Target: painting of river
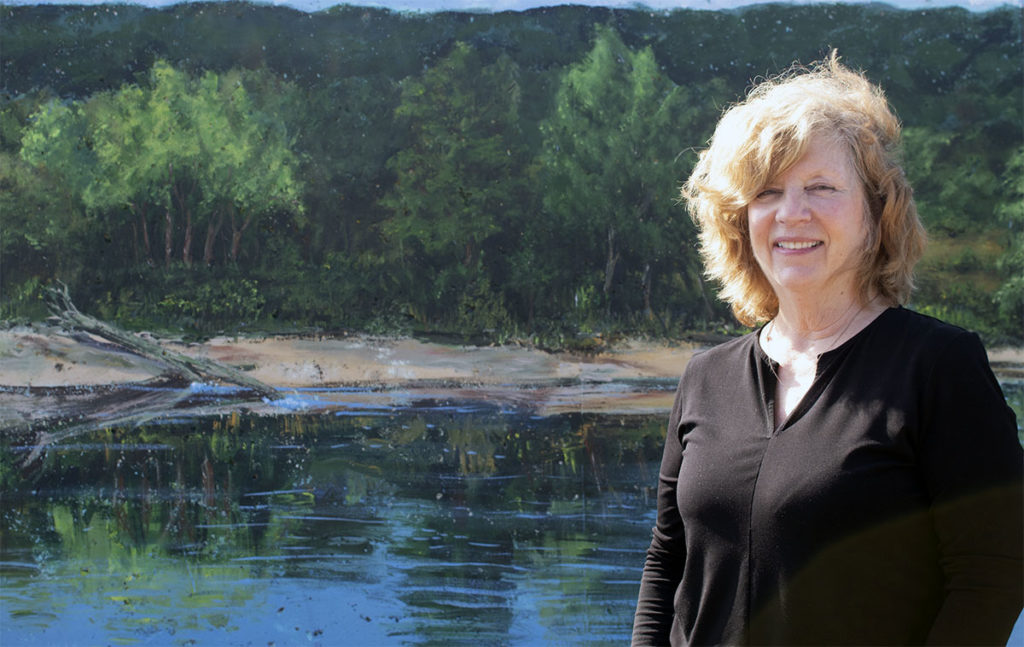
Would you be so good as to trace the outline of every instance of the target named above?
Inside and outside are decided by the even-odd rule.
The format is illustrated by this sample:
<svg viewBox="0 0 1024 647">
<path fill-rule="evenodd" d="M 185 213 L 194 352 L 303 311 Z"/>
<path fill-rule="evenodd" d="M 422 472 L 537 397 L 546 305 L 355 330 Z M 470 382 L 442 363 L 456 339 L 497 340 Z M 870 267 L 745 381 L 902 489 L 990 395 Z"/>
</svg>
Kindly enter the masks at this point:
<svg viewBox="0 0 1024 647">
<path fill-rule="evenodd" d="M 456 400 L 428 399 L 404 407 L 256 416 L 240 412 L 209 417 L 168 417 L 142 427 L 101 429 L 52 448 L 28 468 L 17 467 L 31 447 L 3 446 L 2 593 L 4 645 L 75 644 L 347 644 L 623 644 L 628 639 L 640 570 L 654 517 L 653 487 L 660 453 L 663 416 L 579 414 L 544 416 Z"/>
<path fill-rule="evenodd" d="M 169 412 L 142 426 L 104 428 L 63 440 L 26 465 L 34 446 L 5 440 L 3 448 L 3 514 L 0 518 L 3 644 L 313 645 L 625 644 L 628 640 L 643 557 L 654 520 L 654 488 L 665 414 L 565 412 L 543 415 L 527 408 L 457 397 L 443 389 L 394 394 L 382 405 L 373 389 L 307 389 L 295 392 L 276 416 L 241 409 L 209 415 Z M 641 384 L 603 384 L 602 391 L 672 391 L 672 380 L 649 380 Z M 1020 419 L 1024 387 L 1017 379 L 1002 384 Z M 317 408 L 315 404 L 340 394 L 347 404 Z"/>
</svg>

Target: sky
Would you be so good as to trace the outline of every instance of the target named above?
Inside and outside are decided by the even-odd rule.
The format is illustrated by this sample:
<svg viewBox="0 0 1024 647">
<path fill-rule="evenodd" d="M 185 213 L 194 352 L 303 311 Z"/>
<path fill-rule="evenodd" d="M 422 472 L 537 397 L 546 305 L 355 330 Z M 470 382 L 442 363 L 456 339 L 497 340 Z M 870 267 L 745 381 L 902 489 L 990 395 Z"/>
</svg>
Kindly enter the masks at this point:
<svg viewBox="0 0 1024 647">
<path fill-rule="evenodd" d="M 710 10 L 735 8 L 759 3 L 761 0 L 643 0 L 639 2 L 634 0 L 423 0 L 310 0 L 254 0 L 259 3 L 288 6 L 305 11 L 315 12 L 340 4 L 388 8 L 397 11 L 428 12 L 449 10 L 460 11 L 519 11 L 537 7 L 569 4 L 623 8 L 642 6 L 657 10 L 666 10 L 676 8 L 706 9 Z M 904 8 L 932 8 L 950 6 L 958 6 L 981 11 L 1004 5 L 1022 6 L 1023 0 L 885 0 L 886 4 Z M 153 7 L 175 4 L 184 0 L 0 0 L 0 4 L 15 5 L 38 4 L 135 4 Z M 868 4 L 869 0 L 832 0 L 845 4 Z M 816 4 L 811 0 L 789 0 L 788 4 Z"/>
</svg>

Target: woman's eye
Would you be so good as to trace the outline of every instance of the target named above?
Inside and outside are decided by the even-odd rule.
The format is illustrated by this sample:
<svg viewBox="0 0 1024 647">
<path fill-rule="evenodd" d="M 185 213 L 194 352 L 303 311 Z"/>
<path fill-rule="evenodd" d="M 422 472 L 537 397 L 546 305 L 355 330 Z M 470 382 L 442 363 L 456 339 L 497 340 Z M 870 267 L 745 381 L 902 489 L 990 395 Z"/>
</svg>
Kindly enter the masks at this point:
<svg viewBox="0 0 1024 647">
<path fill-rule="evenodd" d="M 756 199 L 765 199 L 771 197 L 780 193 L 780 191 L 776 189 L 764 189 L 756 194 Z"/>
<path fill-rule="evenodd" d="M 825 184 L 817 184 L 810 187 L 809 190 L 819 192 L 830 192 L 836 190 L 833 186 Z"/>
</svg>

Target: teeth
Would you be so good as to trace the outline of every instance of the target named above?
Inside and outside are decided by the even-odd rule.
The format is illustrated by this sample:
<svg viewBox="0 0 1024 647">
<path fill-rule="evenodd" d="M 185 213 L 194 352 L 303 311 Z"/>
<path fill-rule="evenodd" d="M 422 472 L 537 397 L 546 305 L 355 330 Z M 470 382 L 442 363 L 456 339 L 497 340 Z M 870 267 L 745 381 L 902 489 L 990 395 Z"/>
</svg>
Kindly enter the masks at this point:
<svg viewBox="0 0 1024 647">
<path fill-rule="evenodd" d="M 812 248 L 818 246 L 821 242 L 797 242 L 781 241 L 776 243 L 777 246 L 786 249 L 796 250 Z"/>
</svg>

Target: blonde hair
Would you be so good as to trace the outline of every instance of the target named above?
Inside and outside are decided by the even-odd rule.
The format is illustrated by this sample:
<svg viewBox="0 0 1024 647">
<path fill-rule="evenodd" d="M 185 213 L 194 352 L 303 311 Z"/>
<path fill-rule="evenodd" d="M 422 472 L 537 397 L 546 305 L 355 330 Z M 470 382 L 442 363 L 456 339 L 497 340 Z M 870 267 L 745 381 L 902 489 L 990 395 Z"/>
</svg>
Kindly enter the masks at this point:
<svg viewBox="0 0 1024 647">
<path fill-rule="evenodd" d="M 709 277 L 721 283 L 720 297 L 730 304 L 738 321 L 749 326 L 776 316 L 779 305 L 774 291 L 754 258 L 749 237 L 747 206 L 762 188 L 802 158 L 811 139 L 820 135 L 846 145 L 865 190 L 869 237 L 859 273 L 859 295 L 863 302 L 876 294 L 893 304 L 905 304 L 913 287 L 913 268 L 923 253 L 926 239 L 907 180 L 900 164 L 900 124 L 888 104 L 881 89 L 839 63 L 836 53 L 808 68 L 796 67 L 753 88 L 745 100 L 729 108 L 722 117 L 681 193 L 699 230 L 700 250 Z"/>
</svg>

